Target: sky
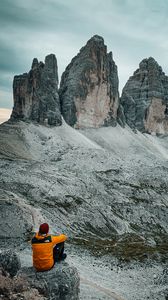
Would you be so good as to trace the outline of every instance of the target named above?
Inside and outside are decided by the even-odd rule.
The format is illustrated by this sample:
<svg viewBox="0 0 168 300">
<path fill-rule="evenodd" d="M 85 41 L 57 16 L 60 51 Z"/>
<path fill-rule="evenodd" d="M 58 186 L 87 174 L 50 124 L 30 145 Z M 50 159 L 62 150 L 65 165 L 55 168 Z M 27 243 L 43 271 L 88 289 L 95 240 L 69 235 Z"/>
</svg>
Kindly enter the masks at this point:
<svg viewBox="0 0 168 300">
<path fill-rule="evenodd" d="M 141 60 L 151 56 L 155 58 L 162 67 L 164 72 L 168 75 L 168 0 L 87 0 L 83 1 L 79 0 L 0 0 L 0 109 L 0 122 L 9 117 L 13 104 L 13 98 L 12 85 L 14 76 L 29 71 L 31 67 L 32 60 L 35 56 L 42 62 L 47 54 L 54 53 L 57 58 L 59 78 L 72 59 L 93 35 L 97 34 L 103 37 L 108 50 L 113 52 L 113 58 L 118 67 L 119 83 L 119 89 L 121 94 L 122 89 L 128 79 L 138 67 Z"/>
</svg>

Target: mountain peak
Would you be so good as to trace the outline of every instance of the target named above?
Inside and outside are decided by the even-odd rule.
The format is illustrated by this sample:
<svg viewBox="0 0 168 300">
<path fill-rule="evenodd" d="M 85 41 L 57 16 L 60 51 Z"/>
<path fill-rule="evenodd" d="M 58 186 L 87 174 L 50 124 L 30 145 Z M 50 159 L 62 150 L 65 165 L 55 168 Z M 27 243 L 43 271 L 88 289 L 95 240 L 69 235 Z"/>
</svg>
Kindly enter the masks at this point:
<svg viewBox="0 0 168 300">
<path fill-rule="evenodd" d="M 139 65 L 139 67 L 141 70 L 148 69 L 146 70 L 154 68 L 157 69 L 162 70 L 162 69 L 159 65 L 157 61 L 152 57 L 148 57 L 150 58 L 146 58 L 141 61 Z"/>
<path fill-rule="evenodd" d="M 124 108 L 124 114 L 126 118 L 127 123 L 131 128 L 135 128 L 143 132 L 153 133 L 158 134 L 164 134 L 168 132 L 168 78 L 163 72 L 161 67 L 153 57 L 149 57 L 142 60 L 139 65 L 139 69 L 137 69 L 129 79 L 123 89 L 121 100 L 121 102 Z"/>
<path fill-rule="evenodd" d="M 111 54 L 107 54 L 107 48 L 102 37 L 98 35 L 94 35 L 73 59 L 66 69 L 62 76 L 60 86 L 60 91 L 59 93 L 63 116 L 68 124 L 77 128 L 87 128 L 91 127 L 94 128 L 112 125 L 116 125 L 117 113 L 119 104 L 118 81 L 118 73 L 117 68 Z"/>
<path fill-rule="evenodd" d="M 103 37 L 102 37 L 98 35 L 95 35 L 89 39 L 88 42 L 90 41 L 99 42 L 97 43 L 102 42 L 104 43 L 104 41 Z"/>
<path fill-rule="evenodd" d="M 27 73 L 20 75 L 14 77 L 13 86 L 14 106 L 11 117 L 12 120 L 18 120 L 16 119 L 27 120 L 31 120 L 42 124 L 57 125 L 61 125 L 62 122 L 60 110 L 60 106 L 58 92 L 58 79 L 57 62 L 56 58 L 54 54 L 48 54 L 45 59 L 45 63 L 39 62 L 37 58 L 33 59 L 31 70 Z"/>
</svg>

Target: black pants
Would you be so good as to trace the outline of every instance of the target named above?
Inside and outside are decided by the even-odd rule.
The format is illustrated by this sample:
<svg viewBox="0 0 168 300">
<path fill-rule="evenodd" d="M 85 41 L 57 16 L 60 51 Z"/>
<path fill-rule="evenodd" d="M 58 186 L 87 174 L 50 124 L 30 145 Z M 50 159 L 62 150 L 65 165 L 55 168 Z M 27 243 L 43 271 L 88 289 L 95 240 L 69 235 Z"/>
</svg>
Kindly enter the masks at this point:
<svg viewBox="0 0 168 300">
<path fill-rule="evenodd" d="M 57 244 L 53 249 L 53 253 L 54 263 L 60 260 L 61 260 L 64 250 L 64 242 Z"/>
</svg>

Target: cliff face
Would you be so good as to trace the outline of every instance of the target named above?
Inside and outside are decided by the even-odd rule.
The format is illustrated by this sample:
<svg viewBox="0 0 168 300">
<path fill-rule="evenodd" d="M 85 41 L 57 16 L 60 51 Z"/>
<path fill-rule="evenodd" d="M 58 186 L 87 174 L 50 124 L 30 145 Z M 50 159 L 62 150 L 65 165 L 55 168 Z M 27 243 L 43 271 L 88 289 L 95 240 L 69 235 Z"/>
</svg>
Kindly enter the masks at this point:
<svg viewBox="0 0 168 300">
<path fill-rule="evenodd" d="M 14 77 L 13 86 L 14 103 L 14 107 L 12 112 L 11 119 L 33 120 L 43 124 L 43 123 L 47 123 L 50 125 L 61 125 L 62 121 L 61 120 L 60 106 L 58 92 L 58 76 L 57 63 L 55 55 L 51 54 L 45 57 L 45 63 L 39 62 L 36 58 L 33 60 L 32 67 L 29 73 L 22 74 Z"/>
<path fill-rule="evenodd" d="M 117 113 L 119 105 L 118 82 L 118 76 L 117 67 L 112 57 L 112 53 L 107 53 L 107 48 L 104 44 L 104 41 L 102 37 L 96 35 L 92 37 L 80 51 L 77 56 L 73 58 L 71 62 L 67 67 L 61 78 L 60 91 L 59 91 L 62 115 L 67 123 L 75 128 L 96 127 L 112 125 L 116 125 Z"/>
<path fill-rule="evenodd" d="M 119 104 L 118 81 L 118 76 L 117 67 L 112 57 L 112 53 L 107 53 L 107 48 L 102 37 L 94 35 L 73 59 L 66 69 L 62 76 L 59 93 L 58 96 L 58 81 L 57 62 L 54 54 L 50 54 L 45 59 L 45 63 L 40 62 L 36 59 L 33 60 L 32 67 L 30 72 L 14 77 L 13 87 L 14 101 L 14 108 L 11 116 L 11 120 L 15 119 L 30 120 L 43 124 L 56 125 L 62 125 L 61 114 L 69 125 L 79 128 L 91 127 L 95 128 L 103 126 L 116 125 L 117 121 L 122 125 L 124 120 L 122 108 Z"/>
<path fill-rule="evenodd" d="M 140 64 L 139 67 L 129 79 L 124 88 L 122 94 L 121 99 L 121 103 L 124 109 L 124 112 L 127 124 L 132 128 L 136 128 L 141 131 L 150 133 L 163 134 L 168 132 L 168 76 L 165 75 L 162 69 L 154 59 L 152 57 L 143 60 Z"/>
</svg>

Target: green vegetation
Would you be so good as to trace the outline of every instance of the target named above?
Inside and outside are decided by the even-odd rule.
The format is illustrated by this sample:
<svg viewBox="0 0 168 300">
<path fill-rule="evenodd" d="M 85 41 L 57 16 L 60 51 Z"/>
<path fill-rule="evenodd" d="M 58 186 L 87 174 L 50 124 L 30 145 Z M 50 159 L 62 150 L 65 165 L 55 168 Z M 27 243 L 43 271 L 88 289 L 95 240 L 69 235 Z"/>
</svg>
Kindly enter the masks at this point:
<svg viewBox="0 0 168 300">
<path fill-rule="evenodd" d="M 152 260 L 165 262 L 168 258 L 168 236 L 166 235 L 159 236 L 156 240 L 156 244 L 152 245 L 148 244 L 146 239 L 140 236 L 130 233 L 132 234 L 127 234 L 120 236 L 115 236 L 114 239 L 108 240 L 110 239 L 97 239 L 93 237 L 87 238 L 78 237 L 70 240 L 70 243 L 78 245 L 88 250 L 95 256 L 112 255 L 118 258 L 119 260 L 128 262 L 133 260 L 138 261 L 143 261 L 146 259 L 152 259 Z"/>
</svg>

